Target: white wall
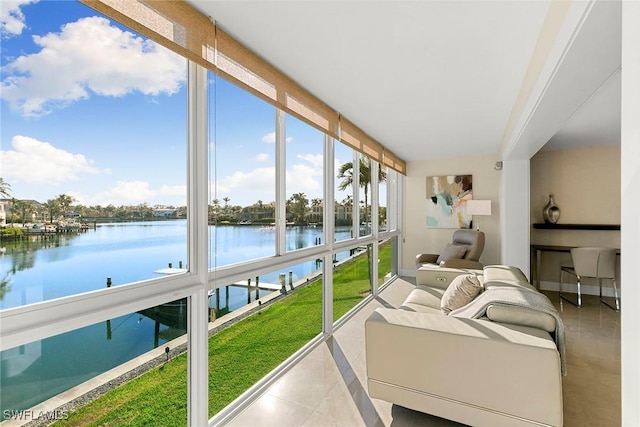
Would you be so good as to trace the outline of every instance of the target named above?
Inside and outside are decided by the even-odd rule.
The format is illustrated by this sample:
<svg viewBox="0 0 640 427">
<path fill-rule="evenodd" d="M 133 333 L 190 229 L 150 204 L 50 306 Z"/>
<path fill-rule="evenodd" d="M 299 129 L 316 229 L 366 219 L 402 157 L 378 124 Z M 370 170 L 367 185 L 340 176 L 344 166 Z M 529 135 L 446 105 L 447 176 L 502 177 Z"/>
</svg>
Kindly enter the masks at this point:
<svg viewBox="0 0 640 427">
<path fill-rule="evenodd" d="M 561 212 L 558 224 L 620 224 L 621 201 L 620 196 L 620 181 L 621 147 L 617 145 L 602 146 L 538 152 L 531 160 L 531 207 L 530 212 L 531 224 L 543 222 L 542 211 L 549 199 L 549 194 L 553 194 Z M 596 246 L 620 248 L 620 231 L 604 230 L 543 230 L 531 228 L 531 243 L 546 245 L 579 246 Z M 571 259 L 569 253 L 560 253 L 544 252 L 542 256 L 541 277 L 543 289 L 558 289 L 560 265 L 571 265 Z M 585 293 L 597 294 L 599 290 L 595 281 L 587 283 Z M 612 294 L 606 287 L 605 293 Z M 619 273 L 617 282 L 621 284 Z"/>
<path fill-rule="evenodd" d="M 530 214 L 532 222 L 543 222 L 542 210 L 548 201 L 548 195 L 552 194 L 561 211 L 559 223 L 614 224 L 620 224 L 620 183 L 621 147 L 617 145 L 602 146 L 538 152 L 531 160 L 531 210 Z M 619 239 L 613 241 L 619 243 Z"/>
<path fill-rule="evenodd" d="M 640 286 L 637 286 L 638 264 L 640 257 L 640 223 L 638 215 L 640 204 L 638 200 L 640 185 L 640 124 L 640 114 L 640 2 L 623 2 L 622 25 L 622 107 L 621 132 L 622 144 L 621 185 L 621 224 L 623 232 L 621 243 L 622 263 L 621 270 L 622 278 L 636 286 L 628 286 L 621 304 L 622 327 L 621 331 L 622 345 L 622 426 L 640 426 L 640 335 L 639 331 L 640 319 L 640 311 L 638 307 L 640 299 Z"/>
<path fill-rule="evenodd" d="M 503 172 L 501 193 L 502 209 L 500 264 L 515 266 L 519 268 L 529 277 L 530 256 L 529 241 L 529 204 L 530 160 L 505 160 Z"/>
<path fill-rule="evenodd" d="M 500 258 L 499 254 L 500 240 L 499 230 L 500 218 L 500 191 L 501 171 L 494 170 L 494 165 L 498 159 L 497 156 L 475 156 L 455 158 L 408 162 L 405 191 L 404 228 L 404 241 L 401 274 L 409 276 L 415 276 L 415 256 L 419 253 L 439 253 L 451 239 L 454 229 L 444 229 L 426 228 L 426 209 L 427 205 L 426 190 L 426 176 L 451 175 L 460 175 L 469 174 L 473 175 L 473 199 L 492 200 L 492 216 L 475 217 L 480 220 L 480 227 L 486 236 L 485 248 L 480 260 L 485 265 L 499 263 Z"/>
</svg>

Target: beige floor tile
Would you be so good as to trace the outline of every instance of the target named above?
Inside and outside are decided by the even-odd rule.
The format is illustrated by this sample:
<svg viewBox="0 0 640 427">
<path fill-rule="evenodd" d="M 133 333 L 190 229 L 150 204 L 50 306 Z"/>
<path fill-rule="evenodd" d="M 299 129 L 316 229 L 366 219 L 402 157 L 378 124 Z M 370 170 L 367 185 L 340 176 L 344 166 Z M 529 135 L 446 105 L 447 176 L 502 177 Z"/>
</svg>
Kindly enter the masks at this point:
<svg viewBox="0 0 640 427">
<path fill-rule="evenodd" d="M 278 398 L 269 394 L 265 394 L 257 400 L 248 408 L 228 424 L 231 427 L 295 427 L 303 425 L 304 421 L 312 415 L 313 411 L 309 409 Z"/>
<path fill-rule="evenodd" d="M 460 424 L 398 406 L 384 401 L 370 398 L 367 393 L 366 358 L 364 351 L 364 321 L 376 307 L 398 307 L 414 286 L 413 279 L 398 280 L 338 330 L 332 339 L 327 340 L 287 373 L 260 398 L 230 424 L 234 427 L 243 426 L 268 426 L 349 427 L 353 426 L 432 427 L 452 427 Z M 619 426 L 621 422 L 620 401 L 620 314 L 601 304 L 597 297 L 585 296 L 582 309 L 566 303 L 561 304 L 556 292 L 545 292 L 560 311 L 566 330 L 568 375 L 563 380 L 564 427 L 584 427 Z"/>
<path fill-rule="evenodd" d="M 313 410 L 317 407 L 331 389 L 342 377 L 336 365 L 329 360 L 325 360 L 306 358 L 293 368 L 282 378 L 268 390 L 268 394 L 286 401 L 300 405 Z"/>
</svg>

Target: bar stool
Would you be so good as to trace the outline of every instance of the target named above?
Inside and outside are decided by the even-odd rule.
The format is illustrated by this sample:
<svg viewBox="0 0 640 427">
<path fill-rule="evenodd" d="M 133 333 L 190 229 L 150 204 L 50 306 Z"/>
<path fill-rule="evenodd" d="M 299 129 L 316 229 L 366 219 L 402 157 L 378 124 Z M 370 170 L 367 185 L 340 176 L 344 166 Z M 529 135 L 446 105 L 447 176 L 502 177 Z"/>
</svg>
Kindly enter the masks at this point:
<svg viewBox="0 0 640 427">
<path fill-rule="evenodd" d="M 615 278 L 616 256 L 616 249 L 597 247 L 580 247 L 571 249 L 571 255 L 573 266 L 562 266 L 560 274 L 560 284 L 559 293 L 561 298 L 581 308 L 582 299 L 581 296 L 581 283 L 583 278 L 594 278 L 598 279 L 600 301 L 609 307 L 617 311 L 620 309 L 620 302 Z M 564 272 L 576 276 L 577 284 L 577 302 L 572 301 L 563 295 Z M 612 281 L 615 301 L 615 308 L 602 298 L 602 282 L 604 278 Z"/>
</svg>

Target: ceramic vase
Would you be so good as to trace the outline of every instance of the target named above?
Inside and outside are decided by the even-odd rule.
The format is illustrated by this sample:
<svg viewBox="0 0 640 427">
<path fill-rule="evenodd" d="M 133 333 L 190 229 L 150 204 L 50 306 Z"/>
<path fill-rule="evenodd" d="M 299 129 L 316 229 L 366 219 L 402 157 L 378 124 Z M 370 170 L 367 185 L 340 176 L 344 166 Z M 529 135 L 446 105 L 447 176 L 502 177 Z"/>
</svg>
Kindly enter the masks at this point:
<svg viewBox="0 0 640 427">
<path fill-rule="evenodd" d="M 556 224 L 559 218 L 560 214 L 560 209 L 555 203 L 553 195 L 549 195 L 549 200 L 547 204 L 543 209 L 543 218 L 546 223 Z"/>
</svg>

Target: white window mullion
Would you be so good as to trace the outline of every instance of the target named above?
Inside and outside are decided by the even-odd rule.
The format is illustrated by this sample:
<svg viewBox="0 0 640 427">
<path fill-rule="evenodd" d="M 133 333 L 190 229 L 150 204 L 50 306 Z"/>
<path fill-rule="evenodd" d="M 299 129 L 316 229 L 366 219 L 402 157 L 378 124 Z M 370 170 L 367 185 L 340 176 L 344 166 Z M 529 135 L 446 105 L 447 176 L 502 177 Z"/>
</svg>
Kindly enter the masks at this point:
<svg viewBox="0 0 640 427">
<path fill-rule="evenodd" d="M 323 215 L 323 235 L 324 243 L 327 248 L 327 252 L 323 259 L 323 333 L 330 336 L 333 332 L 333 253 L 335 230 L 335 146 L 334 139 L 325 134 L 324 153 L 324 192 Z"/>
<path fill-rule="evenodd" d="M 285 114 L 281 109 L 276 109 L 276 153 L 275 172 L 276 194 L 276 207 L 275 211 L 276 231 L 276 255 L 283 255 L 286 251 L 286 243 L 285 239 L 286 227 L 286 157 L 285 134 Z"/>
<path fill-rule="evenodd" d="M 359 190 L 360 186 L 359 177 L 359 162 L 360 154 L 355 150 L 353 151 L 352 170 L 353 175 L 352 180 L 353 201 L 352 212 L 352 221 L 353 239 L 360 239 L 360 210 L 359 206 L 360 198 Z"/>
<path fill-rule="evenodd" d="M 378 185 L 379 165 L 375 160 L 370 160 L 370 187 L 371 193 L 370 210 L 371 234 L 375 239 L 372 245 L 371 270 L 371 280 L 372 292 L 374 296 L 378 296 L 378 288 L 380 284 L 378 282 L 378 261 L 379 257 L 378 220 L 379 190 Z"/>
<path fill-rule="evenodd" d="M 370 170 L 371 174 L 370 181 L 371 196 L 370 207 L 371 212 L 370 216 L 372 237 L 373 236 L 377 241 L 379 238 L 379 172 L 380 164 L 373 160 L 370 160 Z"/>
<path fill-rule="evenodd" d="M 188 312 L 188 425 L 193 426 L 207 425 L 208 420 L 208 328 L 207 305 L 208 275 L 208 138 L 207 78 L 208 71 L 190 61 L 188 80 L 188 208 L 188 235 L 189 267 L 196 277 L 200 288 L 189 297 Z"/>
<path fill-rule="evenodd" d="M 335 164 L 335 142 L 333 138 L 325 134 L 324 155 L 324 191 L 323 214 L 323 239 L 329 250 L 332 250 L 335 237 L 335 179 L 336 175 Z"/>
<path fill-rule="evenodd" d="M 403 255 L 404 237 L 404 212 L 405 190 L 405 184 L 404 175 L 397 173 L 396 172 L 397 184 L 394 189 L 396 196 L 394 204 L 396 223 L 398 232 L 397 257 L 394 261 L 397 263 L 398 273 L 399 275 L 401 272 Z"/>
</svg>

